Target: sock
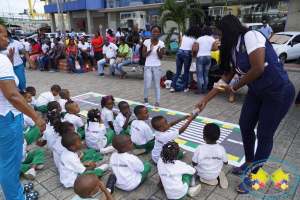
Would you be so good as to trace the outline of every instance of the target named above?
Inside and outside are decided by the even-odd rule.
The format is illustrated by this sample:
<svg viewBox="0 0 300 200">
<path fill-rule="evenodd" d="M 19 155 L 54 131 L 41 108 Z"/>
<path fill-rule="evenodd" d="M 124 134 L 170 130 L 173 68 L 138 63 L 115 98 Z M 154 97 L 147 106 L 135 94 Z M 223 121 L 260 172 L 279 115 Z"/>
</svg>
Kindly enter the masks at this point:
<svg viewBox="0 0 300 200">
<path fill-rule="evenodd" d="M 106 189 L 110 192 L 108 193 L 111 193 L 111 189 L 109 188 Z"/>
<path fill-rule="evenodd" d="M 190 181 L 190 182 L 195 181 L 195 180 L 194 176 Z"/>
</svg>

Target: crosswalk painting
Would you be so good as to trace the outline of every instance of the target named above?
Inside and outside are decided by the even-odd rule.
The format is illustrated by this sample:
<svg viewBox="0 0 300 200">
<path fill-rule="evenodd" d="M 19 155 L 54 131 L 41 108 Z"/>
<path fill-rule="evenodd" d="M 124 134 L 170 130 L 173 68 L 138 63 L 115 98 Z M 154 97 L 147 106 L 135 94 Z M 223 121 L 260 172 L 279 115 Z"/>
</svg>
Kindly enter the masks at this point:
<svg viewBox="0 0 300 200">
<path fill-rule="evenodd" d="M 200 114 L 179 137 L 175 140 L 180 146 L 182 148 L 189 151 L 194 152 L 197 146 L 206 143 L 203 139 L 203 129 L 206 124 L 211 123 L 215 123 L 220 127 L 221 131 L 220 139 L 216 142 L 225 148 L 229 160 L 229 164 L 239 166 L 244 162 L 244 152 L 240 128 L 238 125 L 220 121 L 213 119 L 202 117 L 200 112 Z M 100 105 L 101 99 L 105 95 L 92 92 L 83 94 L 74 97 L 71 99 L 77 102 L 81 110 L 80 114 L 86 116 L 89 109 L 96 108 L 101 109 Z M 152 106 L 147 106 L 149 113 L 149 120 L 145 121 L 151 128 L 151 121 L 152 117 L 159 115 L 163 116 L 167 119 L 169 123 L 185 115 L 189 115 L 189 113 L 185 113 L 177 111 L 161 108 L 157 109 Z M 115 97 L 115 105 L 113 111 L 119 113 L 118 102 L 125 101 L 129 103 L 131 111 L 133 112 L 135 106 L 144 104 Z M 183 121 L 170 128 L 173 130 L 181 128 L 186 121 Z M 134 114 L 132 114 L 132 118 L 135 118 Z"/>
</svg>

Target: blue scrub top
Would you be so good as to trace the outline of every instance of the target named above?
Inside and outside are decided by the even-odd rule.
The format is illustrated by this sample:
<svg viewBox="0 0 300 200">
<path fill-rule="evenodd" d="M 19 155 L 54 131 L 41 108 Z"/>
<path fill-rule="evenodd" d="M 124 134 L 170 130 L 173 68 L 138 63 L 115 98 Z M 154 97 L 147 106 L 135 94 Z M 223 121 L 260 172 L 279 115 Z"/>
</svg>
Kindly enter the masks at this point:
<svg viewBox="0 0 300 200">
<path fill-rule="evenodd" d="M 152 36 L 150 31 L 146 30 L 144 30 L 141 32 L 141 36 L 147 37 L 151 37 Z"/>
</svg>

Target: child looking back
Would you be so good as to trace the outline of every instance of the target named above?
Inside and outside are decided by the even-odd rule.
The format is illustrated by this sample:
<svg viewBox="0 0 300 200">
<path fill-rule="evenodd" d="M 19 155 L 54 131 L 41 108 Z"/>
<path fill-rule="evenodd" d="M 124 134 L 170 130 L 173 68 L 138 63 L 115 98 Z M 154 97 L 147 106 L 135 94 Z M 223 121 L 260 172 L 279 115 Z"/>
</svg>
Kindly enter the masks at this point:
<svg viewBox="0 0 300 200">
<path fill-rule="evenodd" d="M 75 125 L 75 132 L 77 132 L 81 139 L 85 137 L 85 133 L 84 128 L 85 130 L 85 125 L 79 116 L 80 108 L 76 102 L 72 101 L 67 101 L 65 105 L 65 110 L 66 108 L 67 113 L 64 118 L 64 121 L 68 121 Z"/>
<path fill-rule="evenodd" d="M 102 110 L 101 113 L 101 117 L 105 126 L 106 130 L 114 130 L 114 116 L 117 116 L 117 114 L 112 111 L 112 110 L 114 106 L 114 97 L 111 95 L 107 95 L 109 96 L 104 96 L 101 100 L 101 106 Z"/>
<path fill-rule="evenodd" d="M 139 155 L 137 154 L 147 153 L 151 151 L 154 148 L 155 140 L 153 133 L 151 129 L 148 124 L 144 123 L 146 122 L 144 121 L 149 119 L 149 115 L 148 110 L 145 106 L 141 105 L 135 107 L 134 112 L 136 116 L 138 119 L 133 121 L 131 125 L 130 136 L 131 134 L 131 139 L 136 150 L 133 151 L 134 154 Z"/>
<path fill-rule="evenodd" d="M 147 176 L 151 170 L 151 164 L 148 162 L 142 162 L 138 157 L 128 153 L 128 151 L 131 151 L 133 147 L 130 136 L 125 134 L 121 134 L 115 136 L 112 142 L 113 147 L 118 150 L 111 155 L 110 162 L 110 166 L 116 176 L 117 180 L 116 185 L 119 189 L 127 191 L 131 191 L 135 189 Z"/>
<path fill-rule="evenodd" d="M 166 118 L 162 116 L 158 116 L 154 117 L 153 118 L 151 122 L 152 126 L 156 131 L 155 138 L 155 143 L 154 148 L 152 151 L 152 160 L 156 163 L 158 162 L 162 149 L 163 145 L 178 138 L 180 134 L 184 132 L 189 125 L 197 116 L 197 114 L 190 116 L 188 115 L 181 118 L 170 123 L 169 124 Z M 182 121 L 188 119 L 188 120 L 180 129 L 171 131 L 168 129 L 173 126 Z M 180 149 L 180 153 L 178 159 L 180 159 L 183 157 L 183 153 Z"/>
<path fill-rule="evenodd" d="M 216 143 L 220 136 L 220 129 L 218 125 L 210 123 L 212 124 L 206 124 L 203 130 L 203 139 L 208 144 L 200 145 L 195 150 L 192 160 L 194 165 L 198 172 L 197 175 L 200 176 L 200 181 L 207 184 L 212 185 L 217 185 L 219 180 L 220 185 L 223 189 L 228 187 L 228 182 L 225 175 L 221 170 L 224 164 L 227 165 L 228 161 L 227 155 L 224 147 Z"/>
<path fill-rule="evenodd" d="M 52 89 L 48 92 L 45 92 L 41 94 L 40 95 L 36 101 L 36 105 L 35 110 L 43 113 L 44 114 L 48 112 L 47 107 L 48 103 L 55 100 L 55 95 L 56 97 L 59 93 L 61 89 L 62 88 L 58 85 L 54 85 L 50 88 Z"/>
<path fill-rule="evenodd" d="M 132 113 L 131 113 L 128 102 L 122 101 L 117 105 L 120 111 L 120 112 L 117 116 L 114 125 L 115 131 L 117 135 L 121 133 L 122 134 L 128 134 L 129 136 L 130 130 L 130 126 L 133 121 L 134 120 L 129 121 L 130 118 Z"/>
<path fill-rule="evenodd" d="M 61 157 L 61 161 L 59 167 L 60 177 L 60 181 L 66 188 L 73 187 L 77 176 L 79 176 L 86 173 L 91 173 L 95 174 L 99 177 L 101 177 L 104 171 L 108 170 L 108 165 L 106 164 L 101 165 L 100 167 L 96 167 L 96 165 L 93 161 L 85 162 L 81 162 L 81 161 L 76 151 L 81 149 L 82 145 L 82 143 L 78 134 L 74 132 L 68 132 L 70 133 L 66 133 L 62 136 L 62 140 L 61 142 L 62 144 L 66 149 L 62 152 Z"/>
<path fill-rule="evenodd" d="M 36 105 L 36 99 L 34 98 L 36 95 L 36 89 L 34 87 L 30 86 L 27 86 L 25 90 L 30 93 L 32 97 L 32 102 L 31 100 L 30 106 L 34 109 Z"/>
<path fill-rule="evenodd" d="M 58 101 L 61 107 L 62 107 L 62 112 L 64 116 L 66 113 L 65 106 L 66 102 L 71 101 L 69 91 L 66 89 L 61 89 L 59 93 L 60 99 Z"/>
</svg>

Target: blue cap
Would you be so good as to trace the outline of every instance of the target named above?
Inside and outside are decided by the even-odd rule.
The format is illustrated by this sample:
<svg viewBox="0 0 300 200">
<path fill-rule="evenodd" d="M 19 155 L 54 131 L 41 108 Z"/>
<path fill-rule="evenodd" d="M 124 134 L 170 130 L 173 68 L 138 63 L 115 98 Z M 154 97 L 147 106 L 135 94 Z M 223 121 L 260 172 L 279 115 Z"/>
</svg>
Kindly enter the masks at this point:
<svg viewBox="0 0 300 200">
<path fill-rule="evenodd" d="M 265 24 L 263 23 L 267 23 L 267 20 L 264 20 L 262 23 Z"/>
<path fill-rule="evenodd" d="M 150 23 L 146 23 L 146 26 L 151 26 L 151 24 Z"/>
</svg>

